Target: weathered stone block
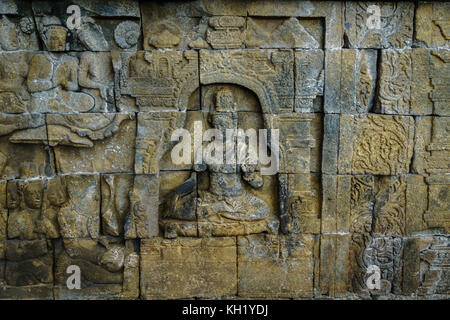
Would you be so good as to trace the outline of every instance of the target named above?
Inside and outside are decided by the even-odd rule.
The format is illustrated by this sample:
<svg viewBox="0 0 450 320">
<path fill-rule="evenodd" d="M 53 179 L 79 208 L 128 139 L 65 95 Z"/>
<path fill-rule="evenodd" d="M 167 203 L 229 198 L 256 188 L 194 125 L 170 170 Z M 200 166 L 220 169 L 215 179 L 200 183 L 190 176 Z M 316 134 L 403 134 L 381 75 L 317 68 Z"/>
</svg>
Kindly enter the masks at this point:
<svg viewBox="0 0 450 320">
<path fill-rule="evenodd" d="M 250 16 L 265 17 L 275 16 L 276 17 L 292 17 L 315 18 L 324 18 L 325 22 L 325 48 L 329 49 L 342 47 L 343 43 L 344 23 L 343 25 L 344 13 L 344 4 L 336 1 L 331 3 L 326 1 L 300 2 L 293 0 L 284 1 L 256 0 L 252 0 L 248 5 L 248 13 Z"/>
<path fill-rule="evenodd" d="M 16 6 L 12 11 L 7 8 L 0 9 L 0 14 L 2 14 L 2 18 L 0 20 L 2 27 L 2 35 L 0 41 L 0 50 L 3 51 L 30 50 L 40 50 L 33 18 L 28 10 L 23 10 L 23 4 L 20 13 Z"/>
<path fill-rule="evenodd" d="M 401 236 L 406 235 L 406 225 L 407 221 L 406 216 L 406 193 L 407 185 L 405 177 L 401 176 L 399 177 L 376 177 L 377 191 L 375 195 L 374 210 L 374 216 L 373 231 L 375 235 L 388 236 Z"/>
<path fill-rule="evenodd" d="M 40 177 L 54 174 L 54 169 L 52 156 L 44 145 L 47 145 L 47 136 L 44 115 L 34 114 L 8 115 L 4 114 L 0 116 L 0 175 L 1 179 L 23 178 Z"/>
<path fill-rule="evenodd" d="M 133 189 L 130 195 L 130 215 L 125 224 L 125 236 L 127 239 L 142 238 L 149 238 L 157 236 L 159 233 L 158 223 L 159 215 L 158 211 L 160 178 L 156 175 L 135 175 L 133 185 Z"/>
<path fill-rule="evenodd" d="M 379 99 L 375 109 L 381 113 L 392 114 L 414 114 L 421 115 L 426 114 L 449 115 L 449 110 L 448 81 L 447 75 L 449 71 L 448 61 L 450 56 L 448 50 L 444 49 L 439 49 L 435 50 L 418 48 L 416 49 L 394 50 L 383 50 L 381 57 L 381 63 L 379 85 Z"/>
<path fill-rule="evenodd" d="M 58 172 L 65 173 L 122 172 L 132 172 L 134 163 L 134 145 L 136 133 L 136 124 L 134 113 L 124 114 L 114 113 L 97 113 L 93 114 L 47 114 L 47 119 L 49 142 L 54 148 Z"/>
<path fill-rule="evenodd" d="M 450 117 L 423 117 L 417 119 L 416 128 L 416 136 L 414 150 L 415 155 L 413 161 L 413 170 L 420 174 L 427 173 L 431 174 L 448 173 L 450 172 L 450 162 L 449 158 L 450 152 L 448 147 L 450 143 L 450 139 L 448 133 L 448 129 L 450 125 Z"/>
<path fill-rule="evenodd" d="M 174 240 L 164 240 L 160 238 L 141 240 L 141 287 L 143 299 L 174 299 L 200 297 L 224 297 L 237 294 L 237 261 L 236 238 L 197 239 L 189 238 L 181 238 Z"/>
<path fill-rule="evenodd" d="M 325 90 L 324 109 L 326 113 L 335 113 L 356 114 L 369 112 L 375 104 L 375 84 L 377 76 L 377 51 L 371 50 L 336 49 L 327 51 L 325 63 Z"/>
<path fill-rule="evenodd" d="M 186 117 L 186 113 L 182 112 L 142 112 L 138 114 L 138 124 L 136 142 L 135 173 L 140 174 L 158 174 L 160 166 L 160 161 L 165 154 L 170 152 L 175 143 L 171 138 L 173 133 L 176 129 L 183 128 Z M 168 157 L 166 159 L 173 160 Z"/>
<path fill-rule="evenodd" d="M 309 297 L 313 297 L 314 259 L 318 247 L 313 236 L 309 235 L 293 236 L 280 236 L 254 235 L 255 236 L 238 237 L 238 291 L 240 297 L 253 298 L 278 298 Z"/>
<path fill-rule="evenodd" d="M 60 208 L 58 214 L 58 221 L 62 239 L 68 239 L 84 238 L 87 239 L 95 239 L 99 237 L 100 227 L 100 180 L 98 175 L 68 175 L 64 177 L 67 193 L 67 200 Z"/>
<path fill-rule="evenodd" d="M 318 175 L 312 174 L 280 174 L 279 180 L 280 198 L 280 218 L 284 224 L 282 217 L 287 216 L 286 224 L 287 222 L 286 230 L 281 229 L 290 233 L 309 233 L 316 234 L 320 233 L 321 200 L 321 183 Z"/>
<path fill-rule="evenodd" d="M 414 4 L 411 2 L 361 2 L 345 1 L 345 34 L 352 48 L 382 48 L 395 47 L 399 48 L 411 46 L 412 42 L 414 10 Z M 379 27 L 376 23 L 376 14 L 379 14 Z"/>
<path fill-rule="evenodd" d="M 156 48 L 168 48 L 181 49 L 209 47 L 208 43 L 205 41 L 205 37 L 207 26 L 207 19 L 201 17 L 201 13 L 195 14 L 195 6 L 191 3 L 181 3 L 173 1 L 168 1 L 163 4 L 155 2 L 147 2 L 141 3 L 142 20 L 143 28 L 143 46 L 145 50 Z M 195 17 L 189 15 L 192 13 Z"/>
<path fill-rule="evenodd" d="M 327 235 L 321 235 L 320 240 L 320 266 L 318 293 L 323 295 L 327 295 L 332 297 L 345 295 L 348 291 L 350 286 L 350 279 L 349 279 L 351 267 L 348 259 L 351 236 L 349 235 L 344 235 L 331 234 Z"/>
<path fill-rule="evenodd" d="M 2 52 L 0 55 L 0 70 L 1 68 L 0 77 L 1 78 L 0 85 L 0 113 L 10 113 L 15 114 L 25 112 L 30 110 L 30 101 L 31 97 L 26 84 L 29 67 L 28 66 L 31 56 L 31 54 L 27 52 L 18 52 L 10 53 Z"/>
<path fill-rule="evenodd" d="M 448 175 L 413 176 L 407 176 L 406 212 L 407 230 L 407 235 L 428 234 L 449 234 L 450 225 L 448 194 L 450 186 L 450 179 Z"/>
<path fill-rule="evenodd" d="M 12 180 L 7 183 L 7 200 L 9 212 L 7 227 L 8 239 L 35 240 L 45 238 L 45 234 L 43 234 L 38 225 L 38 222 L 41 218 L 41 208 L 43 201 L 44 180 L 40 179 L 38 180 L 24 181 Z"/>
<path fill-rule="evenodd" d="M 4 284 L 0 288 L 0 298 L 5 299 L 49 299 L 53 298 L 53 252 L 52 248 L 47 241 L 43 240 L 31 241 L 10 241 L 4 242 L 5 246 L 4 256 L 5 262 Z"/>
<path fill-rule="evenodd" d="M 316 49 L 323 47 L 324 35 L 324 28 L 320 19 L 308 20 L 299 19 L 295 17 L 287 18 L 269 18 L 253 17 L 247 19 L 245 38 L 245 45 L 250 48 L 254 47 L 267 48 L 293 48 Z"/>
<path fill-rule="evenodd" d="M 360 115 L 356 116 L 348 115 L 341 115 L 340 120 L 340 129 L 338 169 L 340 173 L 365 174 L 385 174 L 383 175 L 408 173 L 413 151 L 414 121 L 412 117 L 374 115 Z"/>
<path fill-rule="evenodd" d="M 333 114 L 325 114 L 323 120 L 323 132 L 322 151 L 322 155 L 321 172 L 324 174 L 336 174 L 338 169 L 337 167 L 338 163 L 339 139 L 340 122 L 339 115 Z"/>
<path fill-rule="evenodd" d="M 265 117 L 267 125 L 270 128 L 279 129 L 279 173 L 309 173 L 311 170 L 311 150 L 316 147 L 316 143 L 311 133 L 311 124 L 316 117 L 312 114 L 293 113 L 289 114 L 281 114 L 274 116 L 270 115 Z"/>
<path fill-rule="evenodd" d="M 98 241 L 92 240 L 66 240 L 58 242 L 55 250 L 56 254 L 55 283 L 55 299 L 70 299 L 135 299 L 138 297 L 139 269 L 139 258 L 135 251 L 132 241 L 126 241 L 124 245 L 120 239 L 110 239 L 104 238 Z M 67 286 L 67 282 L 70 282 L 71 273 L 67 273 L 67 268 L 72 265 L 77 265 L 80 269 L 80 284 L 81 288 L 70 290 Z"/>
<path fill-rule="evenodd" d="M 339 176 L 329 175 L 322 175 L 322 187 L 323 197 L 321 222 L 322 224 L 321 233 L 366 233 L 372 231 L 372 216 L 374 201 L 375 185 L 373 176 L 365 176 L 359 175 L 351 176 L 337 175 Z"/>
<path fill-rule="evenodd" d="M 424 296 L 436 294 L 448 294 L 450 287 L 450 275 L 448 270 L 449 252 L 449 241 L 448 237 L 435 237 L 410 238 L 406 240 L 403 258 L 403 289 L 405 294 L 417 294 L 420 296 Z"/>
<path fill-rule="evenodd" d="M 136 53 L 121 53 L 122 67 L 120 71 L 120 89 L 121 99 L 118 103 L 121 109 L 122 98 L 127 96 L 134 97 L 136 108 L 141 111 L 185 111 L 189 103 L 189 100 L 192 94 L 199 95 L 196 90 L 199 86 L 198 65 L 198 54 L 195 50 L 179 51 L 167 51 L 154 50 L 150 51 L 140 51 Z"/>
<path fill-rule="evenodd" d="M 383 237 L 372 237 L 366 233 L 352 234 L 343 235 L 333 234 L 321 236 L 319 289 L 321 294 L 337 297 L 347 296 L 352 292 L 359 294 L 362 297 L 369 297 L 369 294 L 383 297 L 390 296 L 394 293 L 398 294 L 401 290 L 402 278 L 402 264 L 403 244 L 401 238 Z M 367 283 L 368 278 L 371 273 L 367 272 L 369 266 L 375 266 L 379 268 L 381 274 L 380 285 L 380 289 L 368 290 Z"/>
<path fill-rule="evenodd" d="M 450 4 L 437 2 L 435 3 L 429 2 L 431 3 L 420 2 L 416 10 L 415 19 L 416 26 L 420 26 L 416 31 L 415 36 L 415 40 L 419 43 L 431 48 L 440 47 L 448 47 L 450 43 L 450 31 L 449 27 L 450 13 Z"/>
<path fill-rule="evenodd" d="M 6 240 L 7 236 L 7 221 L 8 215 L 6 187 L 7 183 L 6 181 L 0 181 L 0 241 L 2 240 Z"/>
<path fill-rule="evenodd" d="M 130 192 L 132 191 L 133 181 L 133 175 L 129 174 L 103 174 L 101 177 L 101 218 L 102 232 L 104 235 L 119 236 L 124 236 L 124 227 L 126 222 L 129 217 L 131 208 L 130 205 Z"/>
<path fill-rule="evenodd" d="M 233 83 L 247 88 L 254 92 L 258 97 L 263 113 L 278 113 L 281 111 L 289 112 L 293 110 L 294 86 L 294 56 L 292 50 L 244 50 L 222 51 L 214 51 L 200 50 L 200 83 L 206 85 L 213 83 Z"/>
<path fill-rule="evenodd" d="M 321 50 L 303 50 L 295 52 L 295 112 L 313 112 L 313 103 L 317 96 L 323 96 L 324 78 L 324 52 Z"/>
</svg>

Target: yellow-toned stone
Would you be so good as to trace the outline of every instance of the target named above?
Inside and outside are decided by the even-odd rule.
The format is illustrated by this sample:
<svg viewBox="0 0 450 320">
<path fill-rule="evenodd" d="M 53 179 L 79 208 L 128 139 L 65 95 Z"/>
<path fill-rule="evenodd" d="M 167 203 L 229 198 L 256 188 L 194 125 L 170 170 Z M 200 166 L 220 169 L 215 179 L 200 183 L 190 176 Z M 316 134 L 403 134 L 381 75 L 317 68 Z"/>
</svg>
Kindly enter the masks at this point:
<svg viewBox="0 0 450 320">
<path fill-rule="evenodd" d="M 155 238 L 141 241 L 141 293 L 144 299 L 174 299 L 200 297 L 224 297 L 237 294 L 237 263 L 236 238 L 197 239 L 189 238 L 181 238 L 174 240 L 164 240 L 160 238 Z"/>
<path fill-rule="evenodd" d="M 94 114 L 70 114 L 64 115 L 48 114 L 47 119 L 49 139 L 50 145 L 54 146 L 57 167 L 59 172 L 66 173 L 121 172 L 132 172 L 134 163 L 134 143 L 136 135 L 136 123 L 134 120 L 134 114 L 113 114 L 109 113 L 105 114 L 96 113 Z"/>
<path fill-rule="evenodd" d="M 450 162 L 449 158 L 450 154 L 449 148 L 450 140 L 448 133 L 448 128 L 450 124 L 450 117 L 422 117 L 417 120 L 416 131 L 416 137 L 414 149 L 415 156 L 413 162 L 413 170 L 420 174 L 428 173 L 429 174 L 445 174 L 450 173 Z"/>
<path fill-rule="evenodd" d="M 272 298 L 313 297 L 314 264 L 316 251 L 316 244 L 313 236 L 309 235 L 295 236 L 281 236 L 254 235 L 238 238 L 238 278 L 239 276 L 238 288 L 239 296 L 246 298 Z"/>
<path fill-rule="evenodd" d="M 0 240 L 6 240 L 7 234 L 7 220 L 8 214 L 7 203 L 6 188 L 7 182 L 5 181 L 0 181 Z"/>
<path fill-rule="evenodd" d="M 385 48 L 389 47 L 400 48 L 406 47 L 412 44 L 414 10 L 414 4 L 411 2 L 359 2 L 354 1 L 345 3 L 345 25 L 346 23 L 345 33 L 352 48 Z M 380 14 L 380 26 L 376 26 L 376 14 Z M 374 25 L 370 25 L 374 19 Z"/>
<path fill-rule="evenodd" d="M 415 18 L 415 22 L 417 26 L 421 26 L 416 30 L 416 39 L 430 48 L 449 46 L 450 34 L 449 24 L 450 18 L 450 7 L 448 3 L 421 3 L 417 7 Z"/>
<path fill-rule="evenodd" d="M 413 149 L 414 125 L 414 120 L 412 117 L 373 115 L 360 115 L 356 116 L 344 115 L 340 115 L 340 122 L 339 155 L 338 173 L 366 174 L 395 174 L 408 173 L 411 161 Z"/>
</svg>

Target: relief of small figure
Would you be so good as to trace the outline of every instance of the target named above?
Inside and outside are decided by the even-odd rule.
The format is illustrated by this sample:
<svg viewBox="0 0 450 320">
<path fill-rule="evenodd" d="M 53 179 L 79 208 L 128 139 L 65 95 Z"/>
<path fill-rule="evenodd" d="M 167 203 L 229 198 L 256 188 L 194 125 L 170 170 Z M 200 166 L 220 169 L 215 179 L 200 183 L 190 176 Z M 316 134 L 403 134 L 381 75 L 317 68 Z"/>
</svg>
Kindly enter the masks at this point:
<svg viewBox="0 0 450 320">
<path fill-rule="evenodd" d="M 58 220 L 58 215 L 60 210 L 62 206 L 67 200 L 67 189 L 65 183 L 64 177 L 57 177 L 47 181 L 47 185 L 44 191 L 44 202 L 42 208 L 42 212 L 41 217 L 37 224 L 38 225 L 38 229 L 41 233 L 46 235 L 46 238 L 53 239 L 59 238 L 60 234 Z"/>
<path fill-rule="evenodd" d="M 112 68 L 112 62 L 109 53 L 101 52 L 85 52 L 81 54 L 79 71 L 78 75 L 79 83 L 82 88 L 82 92 L 86 93 L 93 97 L 95 101 L 95 111 L 100 112 L 110 112 L 114 111 L 114 72 Z"/>
<path fill-rule="evenodd" d="M 61 51 L 65 50 L 65 41 L 67 30 L 60 24 L 59 20 L 55 16 L 53 20 L 49 19 L 41 21 L 43 31 L 45 35 L 43 39 L 48 51 L 34 55 L 30 62 L 27 83 L 29 91 L 32 93 L 32 107 L 33 111 L 49 112 L 88 112 L 94 107 L 95 101 L 93 97 L 85 93 L 77 92 L 79 90 L 78 81 L 78 61 L 75 57 L 65 54 L 61 54 L 53 53 L 53 51 Z"/>
<path fill-rule="evenodd" d="M 9 181 L 7 189 L 7 199 L 9 212 L 8 225 L 8 238 L 12 239 L 17 238 L 24 240 L 33 240 L 38 239 L 42 236 L 38 232 L 37 225 L 40 215 L 42 201 L 43 181 L 41 180 L 34 180 L 32 181 Z"/>
<path fill-rule="evenodd" d="M 260 198 L 249 191 L 245 184 L 254 189 L 260 189 L 263 185 L 263 179 L 258 169 L 258 165 L 247 161 L 231 163 L 226 163 L 226 148 L 224 148 L 223 163 L 204 163 L 194 165 L 194 170 L 199 172 L 208 170 L 209 186 L 208 190 L 198 190 L 197 205 L 192 205 L 192 197 L 195 187 L 195 176 L 193 176 L 175 190 L 169 198 L 168 209 L 163 215 L 163 225 L 166 237 L 172 238 L 178 235 L 188 235 L 182 229 L 188 230 L 191 226 L 185 221 L 197 221 L 199 225 L 199 236 L 214 236 L 241 235 L 264 232 L 277 233 L 278 224 L 270 217 L 271 211 L 266 201 Z M 237 129 L 238 116 L 232 92 L 226 89 L 221 89 L 216 96 L 215 111 L 210 113 L 212 127 L 220 131 L 225 138 L 227 129 Z"/>
</svg>

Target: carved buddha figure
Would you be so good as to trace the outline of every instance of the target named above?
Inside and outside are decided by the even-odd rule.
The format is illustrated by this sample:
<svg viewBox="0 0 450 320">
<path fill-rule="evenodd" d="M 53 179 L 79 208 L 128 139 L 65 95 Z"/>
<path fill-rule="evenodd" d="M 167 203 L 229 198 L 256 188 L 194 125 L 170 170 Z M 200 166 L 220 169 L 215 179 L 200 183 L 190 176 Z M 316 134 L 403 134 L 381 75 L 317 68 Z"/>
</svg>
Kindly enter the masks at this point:
<svg viewBox="0 0 450 320">
<path fill-rule="evenodd" d="M 200 206 L 207 210 L 200 214 L 215 215 L 227 218 L 227 219 L 249 221 L 263 219 L 268 217 L 270 213 L 269 207 L 265 201 L 257 197 L 245 190 L 242 181 L 243 178 L 252 188 L 261 188 L 263 184 L 262 176 L 257 171 L 257 165 L 248 163 L 241 164 L 236 163 L 226 164 L 226 148 L 224 148 L 224 164 L 208 164 L 209 175 L 210 183 L 209 190 L 205 192 L 200 192 Z M 231 91 L 224 89 L 218 92 L 216 96 L 215 112 L 210 115 L 212 126 L 222 132 L 222 136 L 225 138 L 227 129 L 237 129 L 237 122 L 238 116 L 235 109 L 235 105 Z M 200 171 L 206 169 L 206 166 L 196 166 L 195 170 Z"/>
<path fill-rule="evenodd" d="M 270 217 L 271 212 L 267 202 L 252 193 L 245 187 L 245 183 L 256 190 L 263 186 L 263 179 L 258 170 L 257 160 L 251 163 L 246 155 L 244 163 L 237 162 L 238 153 L 235 142 L 233 144 L 235 161 L 227 161 L 228 145 L 223 148 L 223 161 L 216 162 L 203 159 L 203 163 L 194 165 L 194 170 L 198 172 L 208 170 L 209 178 L 209 188 L 205 190 L 199 190 L 197 199 L 196 188 L 196 175 L 194 174 L 184 183 L 174 190 L 167 202 L 166 209 L 163 213 L 162 225 L 165 231 L 165 237 L 172 238 L 180 235 L 187 236 L 222 236 L 241 235 L 264 232 L 277 233 L 278 223 L 274 218 Z M 222 89 L 216 94 L 215 111 L 210 113 L 210 121 L 213 128 L 219 130 L 225 140 L 227 129 L 237 129 L 238 115 L 232 92 L 226 89 Z"/>
<path fill-rule="evenodd" d="M 30 62 L 27 80 L 28 89 L 32 94 L 32 109 L 47 112 L 57 111 L 60 112 L 86 112 L 91 110 L 94 106 L 94 98 L 85 93 L 78 92 L 78 61 L 75 57 L 65 54 L 58 54 L 50 52 L 46 52 L 34 55 Z M 62 26 L 54 25 L 45 25 L 40 28 L 42 28 L 45 35 L 44 40 L 49 51 L 59 51 L 64 50 L 61 45 L 66 42 L 63 34 Z"/>
</svg>

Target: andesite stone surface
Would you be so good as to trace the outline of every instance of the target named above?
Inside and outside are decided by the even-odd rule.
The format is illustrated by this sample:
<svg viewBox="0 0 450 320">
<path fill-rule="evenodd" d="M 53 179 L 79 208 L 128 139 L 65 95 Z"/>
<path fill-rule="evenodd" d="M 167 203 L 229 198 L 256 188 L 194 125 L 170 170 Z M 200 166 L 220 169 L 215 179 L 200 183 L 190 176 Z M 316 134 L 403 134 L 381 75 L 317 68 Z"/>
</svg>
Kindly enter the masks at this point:
<svg viewBox="0 0 450 320">
<path fill-rule="evenodd" d="M 450 299 L 450 3 L 425 1 L 375 2 L 352 1 L 200 0 L 189 1 L 99 0 L 1 0 L 0 5 L 0 299 Z M 259 157 L 254 163 L 248 154 L 252 131 L 256 133 L 260 154 L 280 156 L 272 174 L 266 174 L 270 163 Z M 209 154 L 209 140 L 221 145 L 229 129 L 238 129 L 246 135 L 240 142 Z M 197 158 L 199 154 L 238 160 L 238 151 L 246 151 L 242 161 L 216 164 Z M 80 6 L 80 26 L 73 30 L 66 10 L 69 5 Z M 80 289 L 69 288 L 74 275 L 67 270 L 71 266 L 80 267 Z M 380 288 L 368 286 L 374 266 L 380 270 Z M 186 162 L 175 162 L 174 154 L 180 156 L 180 140 L 191 149 L 181 149 Z M 222 135 L 209 136 L 212 128 Z M 278 144 L 270 139 L 278 135 Z"/>
</svg>

